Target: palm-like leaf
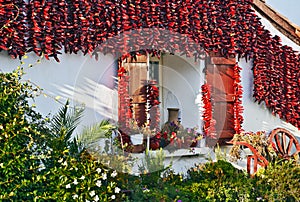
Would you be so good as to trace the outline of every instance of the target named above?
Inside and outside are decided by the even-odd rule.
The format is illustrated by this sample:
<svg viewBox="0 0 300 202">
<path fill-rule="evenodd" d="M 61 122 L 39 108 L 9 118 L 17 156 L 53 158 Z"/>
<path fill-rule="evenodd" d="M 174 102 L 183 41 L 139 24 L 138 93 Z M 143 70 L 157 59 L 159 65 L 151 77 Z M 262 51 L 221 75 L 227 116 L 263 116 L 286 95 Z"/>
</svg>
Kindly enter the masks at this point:
<svg viewBox="0 0 300 202">
<path fill-rule="evenodd" d="M 69 105 L 69 101 L 66 102 L 66 103 L 58 112 L 52 119 L 51 125 L 52 131 L 52 139 L 53 141 L 51 146 L 55 149 L 62 150 L 70 147 L 70 144 L 77 144 L 74 146 L 78 146 L 75 138 L 73 138 L 72 142 L 71 140 L 73 133 L 79 124 L 80 122 L 81 117 L 82 119 L 84 109 L 82 108 L 70 108 Z"/>
<path fill-rule="evenodd" d="M 89 147 L 98 141 L 99 141 L 99 138 L 107 138 L 111 137 L 112 133 L 112 131 L 116 129 L 116 126 L 112 125 L 108 120 L 102 120 L 101 122 L 86 128 L 77 136 L 78 141 L 84 145 L 84 147 L 88 148 Z"/>
</svg>

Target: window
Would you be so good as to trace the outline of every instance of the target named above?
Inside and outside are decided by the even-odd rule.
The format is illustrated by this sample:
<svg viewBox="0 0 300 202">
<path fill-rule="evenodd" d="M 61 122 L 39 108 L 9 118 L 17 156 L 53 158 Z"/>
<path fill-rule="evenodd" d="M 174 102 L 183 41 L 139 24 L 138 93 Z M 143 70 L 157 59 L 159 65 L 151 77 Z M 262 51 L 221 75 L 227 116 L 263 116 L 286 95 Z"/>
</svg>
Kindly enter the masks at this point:
<svg viewBox="0 0 300 202">
<path fill-rule="evenodd" d="M 119 73 L 121 72 L 123 77 L 119 77 L 119 85 L 118 89 L 119 97 L 119 122 L 123 122 L 120 124 L 123 125 L 128 126 L 128 119 L 133 119 L 137 122 L 139 126 L 146 125 L 150 125 L 152 129 L 159 127 L 160 122 L 159 117 L 160 117 L 159 108 L 159 90 L 158 86 L 159 78 L 159 59 L 155 57 L 151 57 L 148 55 L 138 55 L 134 57 L 129 56 L 119 62 Z"/>
</svg>

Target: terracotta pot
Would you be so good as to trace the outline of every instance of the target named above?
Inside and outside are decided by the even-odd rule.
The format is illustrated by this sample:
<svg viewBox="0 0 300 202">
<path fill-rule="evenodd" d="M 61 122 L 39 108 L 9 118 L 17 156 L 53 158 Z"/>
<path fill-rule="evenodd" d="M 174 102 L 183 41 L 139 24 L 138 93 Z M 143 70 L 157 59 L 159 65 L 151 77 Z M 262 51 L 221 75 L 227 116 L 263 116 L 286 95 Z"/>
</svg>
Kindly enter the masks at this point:
<svg viewBox="0 0 300 202">
<path fill-rule="evenodd" d="M 143 144 L 139 145 L 131 145 L 130 148 L 130 152 L 133 153 L 141 153 L 145 151 L 145 148 Z"/>
</svg>

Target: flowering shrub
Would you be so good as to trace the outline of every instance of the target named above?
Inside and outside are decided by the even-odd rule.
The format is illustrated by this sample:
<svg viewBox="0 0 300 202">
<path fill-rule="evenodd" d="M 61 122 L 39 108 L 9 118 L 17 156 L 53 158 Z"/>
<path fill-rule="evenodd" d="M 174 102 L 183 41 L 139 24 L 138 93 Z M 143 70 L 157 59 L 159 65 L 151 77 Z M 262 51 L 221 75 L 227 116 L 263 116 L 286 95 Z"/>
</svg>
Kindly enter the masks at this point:
<svg viewBox="0 0 300 202">
<path fill-rule="evenodd" d="M 28 98 L 34 98 L 33 92 L 38 91 L 27 83 L 19 82 L 23 73 L 20 69 L 10 73 L 0 75 L 0 145 L 1 149 L 0 154 L 0 201 L 40 201 L 44 200 L 65 201 L 106 201 L 119 200 L 122 194 L 117 182 L 121 181 L 118 172 L 105 168 L 102 164 L 95 160 L 83 150 L 76 155 L 72 152 L 79 149 L 74 148 L 77 144 L 73 141 L 69 141 L 58 136 L 57 139 L 61 139 L 60 144 L 61 148 L 57 148 L 52 144 L 57 144 L 56 135 L 51 134 L 54 130 L 48 127 L 48 121 L 39 114 L 35 112 L 33 107 L 29 105 Z M 68 131 L 66 127 L 64 131 Z"/>
<path fill-rule="evenodd" d="M 29 105 L 28 100 L 33 97 L 33 93 L 38 91 L 27 83 L 21 83 L 20 79 L 23 73 L 21 68 L 10 73 L 0 73 L 0 149 L 0 200 L 9 200 L 16 201 L 25 200 L 32 201 L 33 197 L 31 195 L 34 189 L 38 189 L 39 183 L 31 178 L 40 170 L 40 160 L 43 156 L 43 143 L 49 130 L 45 127 L 47 122 L 42 116 L 34 111 L 33 107 Z"/>
<path fill-rule="evenodd" d="M 80 201 L 109 201 L 121 198 L 121 189 L 117 186 L 117 182 L 119 181 L 117 172 L 104 167 L 100 162 L 89 158 L 85 156 L 79 161 L 73 158 L 68 155 L 65 156 L 60 158 L 52 169 L 50 169 L 46 175 L 47 179 L 46 180 L 47 184 L 46 189 L 49 196 L 43 198 L 48 200 L 51 199 L 67 201 L 73 201 L 71 200 Z"/>
</svg>

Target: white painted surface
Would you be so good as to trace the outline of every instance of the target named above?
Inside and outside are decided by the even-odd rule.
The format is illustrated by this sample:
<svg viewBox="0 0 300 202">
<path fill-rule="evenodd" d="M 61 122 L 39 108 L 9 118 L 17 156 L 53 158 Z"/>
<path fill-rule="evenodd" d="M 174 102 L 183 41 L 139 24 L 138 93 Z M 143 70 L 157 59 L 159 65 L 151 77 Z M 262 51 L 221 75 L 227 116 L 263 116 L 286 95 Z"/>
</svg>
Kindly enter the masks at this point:
<svg viewBox="0 0 300 202">
<path fill-rule="evenodd" d="M 204 61 L 193 62 L 193 58 L 180 57 L 176 55 L 165 55 L 163 58 L 163 69 L 162 71 L 163 75 L 162 83 L 163 89 L 164 111 L 164 120 L 167 121 L 168 117 L 167 108 L 179 108 L 179 115 L 181 122 L 184 127 L 197 127 L 201 130 L 202 124 L 202 116 L 201 118 L 202 110 L 201 91 L 201 87 L 204 83 L 204 75 L 203 71 L 204 67 Z"/>
<path fill-rule="evenodd" d="M 105 56 L 101 55 L 98 61 L 97 61 L 89 56 L 84 56 L 80 54 L 76 55 L 64 55 L 60 57 L 61 62 L 59 64 L 53 60 L 47 61 L 49 60 L 42 59 L 41 63 L 37 64 L 30 68 L 28 68 L 28 64 L 34 64 L 39 58 L 33 54 L 29 54 L 27 59 L 24 59 L 25 64 L 23 66 L 25 70 L 26 74 L 23 79 L 28 80 L 42 88 L 47 97 L 43 96 L 39 96 L 35 100 L 38 111 L 45 115 L 56 113 L 63 103 L 68 99 L 72 100 L 71 105 L 85 105 L 85 114 L 81 125 L 89 125 L 93 123 L 98 122 L 104 118 L 115 119 L 116 121 L 117 113 L 117 93 L 114 87 L 114 58 L 111 56 Z M 21 63 L 17 60 L 12 60 L 2 52 L 0 55 L 0 70 L 4 72 L 12 71 L 14 69 Z M 57 103 L 54 98 L 58 96 L 61 97 Z"/>
</svg>

